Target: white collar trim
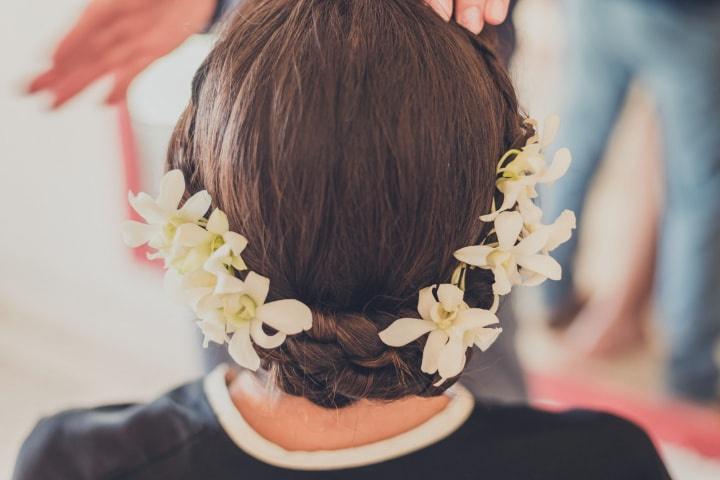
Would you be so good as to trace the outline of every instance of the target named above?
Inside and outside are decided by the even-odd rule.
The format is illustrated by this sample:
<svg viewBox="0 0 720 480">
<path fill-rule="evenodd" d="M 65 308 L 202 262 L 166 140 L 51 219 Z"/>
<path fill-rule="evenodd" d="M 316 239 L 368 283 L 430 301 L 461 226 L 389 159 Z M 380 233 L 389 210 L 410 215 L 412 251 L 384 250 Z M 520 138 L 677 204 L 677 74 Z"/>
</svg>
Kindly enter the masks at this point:
<svg viewBox="0 0 720 480">
<path fill-rule="evenodd" d="M 233 404 L 225 379 L 228 365 L 219 365 L 204 380 L 204 390 L 210 405 L 223 429 L 239 448 L 249 455 L 268 464 L 278 467 L 299 470 L 331 470 L 357 467 L 378 463 L 406 455 L 440 441 L 455 432 L 467 419 L 472 413 L 475 403 L 474 397 L 464 386 L 457 384 L 446 392 L 451 399 L 445 409 L 417 427 L 396 436 L 376 442 L 356 447 L 335 450 L 319 451 L 289 451 L 264 438 L 251 427 Z"/>
</svg>

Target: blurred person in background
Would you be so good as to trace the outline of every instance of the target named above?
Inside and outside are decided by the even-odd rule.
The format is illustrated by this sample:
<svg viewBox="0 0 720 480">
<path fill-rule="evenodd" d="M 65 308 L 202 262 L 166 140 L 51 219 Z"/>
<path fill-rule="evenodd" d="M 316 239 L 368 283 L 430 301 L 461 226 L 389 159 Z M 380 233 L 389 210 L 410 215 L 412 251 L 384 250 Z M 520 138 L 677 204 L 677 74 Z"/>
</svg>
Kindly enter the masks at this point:
<svg viewBox="0 0 720 480">
<path fill-rule="evenodd" d="M 657 263 L 657 292 L 663 336 L 668 348 L 667 382 L 672 393 L 701 402 L 718 402 L 718 365 L 714 354 L 720 339 L 720 177 L 720 3 L 711 0 L 687 2 L 676 0 L 573 0 L 567 2 L 568 56 L 565 75 L 569 92 L 561 140 L 574 153 L 574 164 L 566 182 L 555 187 L 546 197 L 545 205 L 551 217 L 567 207 L 580 212 L 632 80 L 637 78 L 651 91 L 660 114 L 662 147 L 666 167 L 665 208 L 660 223 Z M 558 258 L 566 274 L 563 280 L 545 288 L 546 300 L 551 309 L 551 322 L 560 327 L 568 324 L 587 303 L 575 290 L 571 270 L 578 240 L 573 240 L 559 250 Z M 605 313 L 608 321 L 606 336 L 618 339 L 617 329 L 635 330 L 638 326 L 614 322 L 622 316 L 609 305 Z M 629 236 L 653 237 L 654 221 L 644 218 Z M 646 249 L 636 261 L 641 270 L 647 271 L 652 268 L 649 258 L 654 249 Z M 643 271 L 632 274 L 638 282 L 645 282 Z M 648 178 L 638 178 L 637 182 L 645 189 Z M 651 182 L 656 172 L 647 172 Z"/>
<path fill-rule="evenodd" d="M 143 0 L 95 0 L 90 2 L 72 29 L 60 40 L 53 53 L 51 66 L 32 80 L 28 87 L 29 92 L 50 91 L 53 95 L 52 108 L 59 108 L 101 77 L 111 75 L 115 81 L 105 103 L 115 104 L 123 100 L 133 79 L 154 61 L 172 51 L 193 34 L 207 31 L 216 24 L 229 12 L 242 4 L 244 0 L 165 0 L 150 2 Z M 476 355 L 467 369 L 466 384 L 478 397 L 509 402 L 524 402 L 527 398 L 527 388 L 514 343 L 516 320 L 510 301 L 503 303 L 502 313 L 504 333 L 493 351 L 482 357 Z M 427 0 L 427 4 L 446 21 L 453 20 L 473 33 L 479 33 L 489 25 L 496 27 L 498 55 L 507 66 L 515 46 L 515 36 L 512 21 L 506 21 L 516 4 L 516 0 Z M 226 350 L 211 344 L 203 353 L 205 370 L 209 370 L 228 359 Z"/>
</svg>

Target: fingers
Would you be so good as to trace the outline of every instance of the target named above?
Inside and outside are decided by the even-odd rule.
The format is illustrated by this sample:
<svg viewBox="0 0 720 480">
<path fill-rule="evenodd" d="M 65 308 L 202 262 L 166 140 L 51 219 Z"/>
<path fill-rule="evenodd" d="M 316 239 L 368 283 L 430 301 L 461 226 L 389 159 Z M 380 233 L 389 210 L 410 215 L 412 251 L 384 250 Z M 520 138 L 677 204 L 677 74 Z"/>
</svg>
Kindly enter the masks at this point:
<svg viewBox="0 0 720 480">
<path fill-rule="evenodd" d="M 102 77 L 111 71 L 124 70 L 132 67 L 134 58 L 141 50 L 141 45 L 127 47 L 124 51 L 115 50 L 94 62 L 88 62 L 69 73 L 64 75 L 60 78 L 52 85 L 52 89 L 55 95 L 51 108 L 55 109 L 60 107 L 94 82 Z"/>
<path fill-rule="evenodd" d="M 51 85 L 57 80 L 58 74 L 57 69 L 51 68 L 33 78 L 27 87 L 27 92 L 32 94 L 47 88 Z"/>
<path fill-rule="evenodd" d="M 454 16 L 458 24 L 478 35 L 484 27 L 485 23 L 493 25 L 498 25 L 505 21 L 508 13 L 509 5 L 510 0 L 426 0 L 426 3 L 439 15 L 445 20 L 448 21 Z"/>
<path fill-rule="evenodd" d="M 53 66 L 32 80 L 28 87 L 28 93 L 35 93 L 41 90 L 51 90 L 55 98 L 50 108 L 58 108 L 108 72 L 124 70 L 142 50 L 148 34 L 143 37 L 143 32 L 150 32 L 148 21 L 131 17 L 117 19 L 105 24 L 104 28 L 91 32 L 84 38 L 84 43 L 77 43 L 70 48 L 71 43 L 63 43 L 57 50 L 53 58 Z"/>
<path fill-rule="evenodd" d="M 468 30 L 478 35 L 482 30 L 484 26 L 484 14 L 486 7 L 486 0 L 457 0 L 455 16 L 457 22 Z"/>
<path fill-rule="evenodd" d="M 488 0 L 485 7 L 484 16 L 486 22 L 492 25 L 498 25 L 504 22 L 508 15 L 509 6 L 510 0 Z"/>
<path fill-rule="evenodd" d="M 55 90 L 57 84 L 62 82 L 69 76 L 92 67 L 96 63 L 107 63 L 108 59 L 118 56 L 115 52 L 127 50 L 126 44 L 136 41 L 132 32 L 126 32 L 122 25 L 109 25 L 107 30 L 94 33 L 87 37 L 84 44 L 78 44 L 76 48 L 71 50 L 63 49 L 57 49 L 53 57 L 52 67 L 34 78 L 27 87 L 28 93 L 35 93 L 41 90 Z"/>
<path fill-rule="evenodd" d="M 99 32 L 103 32 L 117 17 L 115 9 L 113 7 L 113 3 L 103 2 L 91 2 L 82 14 L 73 28 L 61 39 L 54 52 L 52 58 L 53 63 L 58 63 L 72 56 L 79 50 L 87 49 L 88 44 L 94 44 Z"/>
<path fill-rule="evenodd" d="M 453 8 L 454 0 L 427 0 L 426 2 L 429 6 L 433 8 L 438 15 L 446 21 L 448 21 L 452 18 L 453 12 Z"/>
</svg>

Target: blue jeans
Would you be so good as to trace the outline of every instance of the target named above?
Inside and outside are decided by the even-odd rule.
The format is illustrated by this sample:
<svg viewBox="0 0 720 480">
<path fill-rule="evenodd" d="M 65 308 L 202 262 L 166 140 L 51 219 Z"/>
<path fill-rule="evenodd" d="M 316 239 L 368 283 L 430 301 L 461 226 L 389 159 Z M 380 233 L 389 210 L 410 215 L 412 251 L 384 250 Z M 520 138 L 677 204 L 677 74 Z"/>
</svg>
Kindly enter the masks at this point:
<svg viewBox="0 0 720 480">
<path fill-rule="evenodd" d="M 549 190 L 543 200 L 548 220 L 554 218 L 566 207 L 581 213 L 589 185 L 596 171 L 631 80 L 637 77 L 651 90 L 661 115 L 666 174 L 666 204 L 661 226 L 658 264 L 657 293 L 663 333 L 669 349 L 667 377 L 669 386 L 675 393 L 702 401 L 716 399 L 718 394 L 718 366 L 712 355 L 720 340 L 720 5 L 682 7 L 680 2 L 654 2 L 643 0 L 571 0 L 567 2 L 569 35 L 567 72 L 568 96 L 558 145 L 567 145 L 573 153 L 574 161 L 568 175 Z M 574 241 L 557 250 L 557 257 L 567 273 L 562 282 L 549 282 L 544 290 L 549 306 L 556 306 L 572 292 L 571 266 L 578 243 Z"/>
</svg>

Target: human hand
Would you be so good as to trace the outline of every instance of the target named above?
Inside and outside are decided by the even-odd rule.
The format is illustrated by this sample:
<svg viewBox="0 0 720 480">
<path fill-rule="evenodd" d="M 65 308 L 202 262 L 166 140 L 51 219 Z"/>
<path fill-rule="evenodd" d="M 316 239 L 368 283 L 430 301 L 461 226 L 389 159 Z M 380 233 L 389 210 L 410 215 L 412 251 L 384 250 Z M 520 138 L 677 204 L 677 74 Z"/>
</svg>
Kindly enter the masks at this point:
<svg viewBox="0 0 720 480">
<path fill-rule="evenodd" d="M 426 0 L 426 3 L 430 6 L 444 19 L 448 21 L 454 16 L 458 24 L 476 34 L 480 33 L 486 23 L 493 25 L 497 25 L 504 22 L 508 14 L 509 4 L 509 0 Z"/>
<path fill-rule="evenodd" d="M 110 73 L 114 78 L 113 88 L 105 101 L 110 105 L 123 99 L 132 80 L 153 61 L 173 50 L 191 35 L 203 30 L 211 19 L 217 0 L 92 0 L 74 26 L 58 44 L 52 56 L 52 64 L 50 68 L 33 79 L 28 87 L 28 92 L 32 94 L 46 89 L 54 94 L 53 109 L 58 108 L 95 81 Z"/>
</svg>

